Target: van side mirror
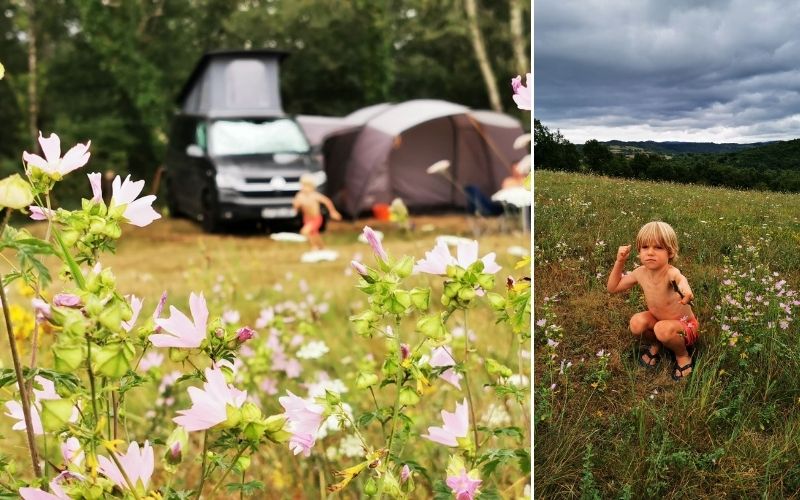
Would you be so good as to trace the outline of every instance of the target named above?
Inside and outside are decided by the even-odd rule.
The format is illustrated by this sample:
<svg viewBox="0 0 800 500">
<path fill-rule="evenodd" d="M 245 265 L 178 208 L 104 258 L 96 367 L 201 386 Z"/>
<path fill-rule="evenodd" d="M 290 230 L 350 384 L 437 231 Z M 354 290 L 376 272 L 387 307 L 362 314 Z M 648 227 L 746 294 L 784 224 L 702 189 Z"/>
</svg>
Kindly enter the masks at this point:
<svg viewBox="0 0 800 500">
<path fill-rule="evenodd" d="M 186 149 L 186 154 L 191 157 L 202 158 L 206 155 L 205 154 L 202 148 L 195 144 L 190 144 Z"/>
</svg>

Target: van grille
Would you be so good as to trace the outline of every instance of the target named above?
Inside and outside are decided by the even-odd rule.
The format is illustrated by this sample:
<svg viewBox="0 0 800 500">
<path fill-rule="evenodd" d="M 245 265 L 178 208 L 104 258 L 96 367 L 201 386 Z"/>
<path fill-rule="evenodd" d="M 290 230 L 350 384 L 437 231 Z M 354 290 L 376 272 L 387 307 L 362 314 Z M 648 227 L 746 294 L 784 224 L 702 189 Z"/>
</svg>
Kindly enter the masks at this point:
<svg viewBox="0 0 800 500">
<path fill-rule="evenodd" d="M 260 183 L 268 183 L 271 181 L 272 177 L 255 178 L 251 177 L 245 177 L 245 183 L 251 183 L 249 184 Z M 287 183 L 295 183 L 299 182 L 300 178 L 299 176 L 290 176 L 288 177 L 283 177 Z"/>
<path fill-rule="evenodd" d="M 287 198 L 292 197 L 298 192 L 295 190 L 293 191 L 241 191 L 237 194 L 245 198 Z"/>
</svg>

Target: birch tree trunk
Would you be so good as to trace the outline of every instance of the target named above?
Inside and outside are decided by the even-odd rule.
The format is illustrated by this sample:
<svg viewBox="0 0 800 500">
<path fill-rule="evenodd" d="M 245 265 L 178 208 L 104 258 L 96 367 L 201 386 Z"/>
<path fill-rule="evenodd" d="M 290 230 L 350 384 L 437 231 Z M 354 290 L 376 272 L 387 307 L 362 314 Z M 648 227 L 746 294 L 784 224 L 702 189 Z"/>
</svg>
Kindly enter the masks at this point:
<svg viewBox="0 0 800 500">
<path fill-rule="evenodd" d="M 523 17 L 522 0 L 510 0 L 510 30 L 513 50 L 518 73 L 523 76 L 531 71 L 528 55 L 526 52 L 527 42 L 523 34 Z"/>
<path fill-rule="evenodd" d="M 27 0 L 25 3 L 25 9 L 28 19 L 26 32 L 28 45 L 28 70 L 29 74 L 28 85 L 28 119 L 29 132 L 34 150 L 38 150 L 38 106 L 37 83 L 37 39 L 35 25 L 35 0 Z"/>
<path fill-rule="evenodd" d="M 487 55 L 484 41 L 478 24 L 477 13 L 477 0 L 464 0 L 471 40 L 475 54 L 477 60 L 484 80 L 486 85 L 491 107 L 494 111 L 502 112 L 502 107 L 494 73 Z"/>
</svg>

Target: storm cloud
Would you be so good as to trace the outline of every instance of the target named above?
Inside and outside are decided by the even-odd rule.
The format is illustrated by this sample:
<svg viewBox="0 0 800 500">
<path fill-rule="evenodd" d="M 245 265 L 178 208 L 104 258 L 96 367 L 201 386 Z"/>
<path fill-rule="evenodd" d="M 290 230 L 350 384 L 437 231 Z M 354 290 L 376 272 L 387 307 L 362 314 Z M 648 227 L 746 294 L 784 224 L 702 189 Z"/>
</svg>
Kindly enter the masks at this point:
<svg viewBox="0 0 800 500">
<path fill-rule="evenodd" d="M 780 1 L 570 0 L 536 0 L 534 6 L 534 115 L 552 130 L 558 129 L 573 143 L 581 144 L 590 138 L 630 140 L 741 142 L 794 139 L 800 137 L 800 2 L 793 0 Z"/>
</svg>

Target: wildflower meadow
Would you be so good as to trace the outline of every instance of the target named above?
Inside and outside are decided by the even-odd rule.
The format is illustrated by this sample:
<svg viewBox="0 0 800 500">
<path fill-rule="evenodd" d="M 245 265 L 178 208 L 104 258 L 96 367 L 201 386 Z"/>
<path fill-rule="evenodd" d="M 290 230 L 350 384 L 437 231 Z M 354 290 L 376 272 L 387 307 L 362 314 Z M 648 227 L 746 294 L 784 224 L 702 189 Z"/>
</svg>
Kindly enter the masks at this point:
<svg viewBox="0 0 800 500">
<path fill-rule="evenodd" d="M 56 133 L 39 133 L 40 154 L 22 152 L 24 171 L 0 181 L 4 288 L 0 287 L 8 346 L 2 357 L 3 447 L 0 457 L 0 497 L 33 499 L 100 498 L 171 499 L 239 497 L 270 498 L 324 498 L 333 493 L 348 498 L 515 498 L 530 494 L 530 286 L 529 257 L 512 256 L 506 248 L 527 242 L 510 233 L 479 240 L 460 237 L 451 245 L 431 234 L 420 240 L 406 229 L 385 228 L 386 239 L 369 226 L 357 226 L 348 234 L 330 235 L 329 245 L 346 238 L 353 255 L 350 263 L 300 264 L 296 250 L 265 250 L 266 238 L 207 237 L 190 232 L 188 222 L 163 220 L 142 180 L 116 176 L 105 202 L 99 173 L 91 172 L 91 141 L 63 148 Z M 51 200 L 64 176 L 86 176 L 86 196 L 76 211 L 52 207 Z M 513 80 L 514 99 L 527 107 L 520 79 Z M 13 211 L 22 224 L 8 224 Z M 364 243 L 351 242 L 360 233 Z"/>
<path fill-rule="evenodd" d="M 800 401 L 799 270 L 800 212 L 796 195 L 615 179 L 597 176 L 540 171 L 535 174 L 535 237 L 534 256 L 536 283 L 534 336 L 535 348 L 534 414 L 536 495 L 545 498 L 648 498 L 653 496 L 675 498 L 793 498 L 800 489 L 799 407 Z M 675 383 L 670 376 L 675 362 L 665 356 L 655 370 L 646 370 L 637 363 L 641 347 L 628 330 L 628 318 L 645 307 L 640 290 L 612 296 L 605 287 L 619 245 L 633 244 L 639 227 L 652 220 L 662 220 L 674 226 L 681 250 L 675 264 L 688 279 L 694 292 L 693 309 L 700 323 L 700 337 L 695 353 L 695 371 L 685 380 Z"/>
</svg>

